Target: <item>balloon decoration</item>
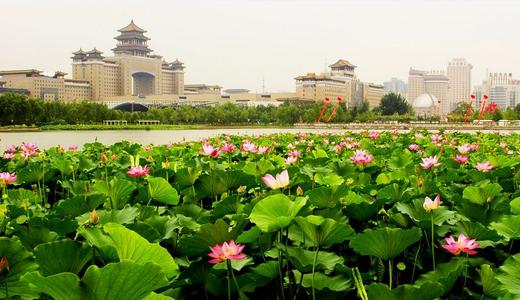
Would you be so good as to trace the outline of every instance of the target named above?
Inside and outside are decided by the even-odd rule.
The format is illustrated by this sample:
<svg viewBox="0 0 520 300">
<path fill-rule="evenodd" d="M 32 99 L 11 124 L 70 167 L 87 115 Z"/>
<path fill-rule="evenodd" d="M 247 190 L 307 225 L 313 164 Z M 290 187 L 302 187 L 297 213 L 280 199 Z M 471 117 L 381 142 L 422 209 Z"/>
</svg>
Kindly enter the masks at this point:
<svg viewBox="0 0 520 300">
<path fill-rule="evenodd" d="M 332 112 L 329 117 L 325 120 L 325 123 L 329 123 L 334 117 L 336 114 L 338 108 L 341 103 L 342 98 L 339 95 L 337 98 L 337 101 L 334 107 Z M 316 121 L 316 123 L 320 123 L 320 122 L 322 119 L 327 108 L 328 103 L 330 102 L 330 98 L 328 97 L 326 97 L 324 102 L 323 107 Z"/>
<path fill-rule="evenodd" d="M 464 118 L 464 123 L 467 123 L 467 121 L 472 111 L 472 106 L 476 99 L 476 96 L 473 94 L 470 95 L 471 98 L 467 111 Z"/>
<path fill-rule="evenodd" d="M 484 95 L 483 98 L 483 100 L 481 104 L 480 113 L 479 115 L 477 124 L 480 124 L 481 119 L 485 111 L 486 104 L 489 97 L 486 95 Z"/>
</svg>

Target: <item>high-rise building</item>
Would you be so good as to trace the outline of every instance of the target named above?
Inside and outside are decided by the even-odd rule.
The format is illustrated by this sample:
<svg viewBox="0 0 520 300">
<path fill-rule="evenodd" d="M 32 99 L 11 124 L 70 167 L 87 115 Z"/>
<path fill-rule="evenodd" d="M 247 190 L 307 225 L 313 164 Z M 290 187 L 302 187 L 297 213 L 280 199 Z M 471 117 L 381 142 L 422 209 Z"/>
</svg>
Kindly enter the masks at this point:
<svg viewBox="0 0 520 300">
<path fill-rule="evenodd" d="M 408 95 L 407 99 L 410 104 L 413 104 L 415 100 L 421 95 L 426 94 L 432 95 L 439 102 L 434 105 L 439 106 L 439 115 L 445 115 L 450 112 L 448 98 L 449 79 L 444 73 L 444 71 L 424 71 L 413 69 L 411 68 L 409 72 L 408 87 Z"/>
<path fill-rule="evenodd" d="M 502 110 L 509 107 L 513 107 L 520 103 L 520 80 L 513 79 L 512 73 L 489 73 L 486 78 L 482 83 L 482 85 L 474 86 L 474 92 L 479 106 L 483 95 L 488 95 L 489 97 L 488 103 L 495 102 Z"/>
<path fill-rule="evenodd" d="M 454 110 L 460 102 L 468 102 L 470 98 L 471 88 L 471 75 L 472 65 L 467 62 L 464 58 L 455 58 L 448 64 L 447 71 L 447 75 L 449 79 L 449 87 L 448 102 L 447 104 L 450 111 Z"/>
<path fill-rule="evenodd" d="M 383 83 L 385 91 L 385 92 L 389 93 L 391 92 L 402 95 L 404 97 L 408 96 L 407 95 L 407 86 L 405 82 L 397 78 L 393 77 L 391 80 Z"/>
</svg>

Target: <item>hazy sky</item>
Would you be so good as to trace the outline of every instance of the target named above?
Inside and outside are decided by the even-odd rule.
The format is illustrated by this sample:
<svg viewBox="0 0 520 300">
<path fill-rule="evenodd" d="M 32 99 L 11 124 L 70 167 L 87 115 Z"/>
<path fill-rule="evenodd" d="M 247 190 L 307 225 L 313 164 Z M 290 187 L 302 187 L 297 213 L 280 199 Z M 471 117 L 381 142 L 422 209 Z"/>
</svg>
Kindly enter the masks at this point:
<svg viewBox="0 0 520 300">
<path fill-rule="evenodd" d="M 150 48 L 169 61 L 178 58 L 186 64 L 186 83 L 218 84 L 228 88 L 244 88 L 261 91 L 263 77 L 267 91 L 294 91 L 294 77 L 309 72 L 319 72 L 339 58 L 347 59 L 358 66 L 356 73 L 362 81 L 381 83 L 395 76 L 406 81 L 409 68 L 430 69 L 445 69 L 448 61 L 455 57 L 464 57 L 474 66 L 472 84 L 479 83 L 483 78 L 487 68 L 491 72 L 512 72 L 514 77 L 520 78 L 520 1 L 448 0 L 357 1 L 279 0 L 185 0 L 181 1 L 133 0 L 116 1 L 112 0 L 0 0 L 0 69 L 35 68 L 51 73 L 56 70 L 71 71 L 71 53 L 81 47 L 88 50 L 95 46 L 109 56 L 115 44 L 116 30 L 127 25 L 132 17 L 140 27 L 148 31 Z"/>
</svg>

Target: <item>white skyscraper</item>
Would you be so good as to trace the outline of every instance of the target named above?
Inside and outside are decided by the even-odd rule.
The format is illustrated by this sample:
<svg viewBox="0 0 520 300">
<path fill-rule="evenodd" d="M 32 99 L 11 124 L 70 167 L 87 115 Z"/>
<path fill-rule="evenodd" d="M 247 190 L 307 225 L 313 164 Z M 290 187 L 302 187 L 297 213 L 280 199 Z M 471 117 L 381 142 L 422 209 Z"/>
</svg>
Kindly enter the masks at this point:
<svg viewBox="0 0 520 300">
<path fill-rule="evenodd" d="M 468 102 L 470 98 L 471 88 L 471 75 L 472 65 L 467 62 L 465 58 L 455 58 L 448 64 L 447 71 L 447 76 L 449 79 L 449 88 L 447 108 L 450 111 L 454 110 L 457 106 L 459 102 Z"/>
</svg>

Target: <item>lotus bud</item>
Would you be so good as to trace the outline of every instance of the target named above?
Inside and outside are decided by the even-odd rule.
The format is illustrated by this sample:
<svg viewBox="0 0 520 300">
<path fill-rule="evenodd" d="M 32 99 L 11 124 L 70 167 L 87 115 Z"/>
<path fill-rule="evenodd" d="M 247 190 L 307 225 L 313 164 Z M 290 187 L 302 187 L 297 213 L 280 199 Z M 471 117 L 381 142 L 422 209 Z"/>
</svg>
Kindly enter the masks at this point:
<svg viewBox="0 0 520 300">
<path fill-rule="evenodd" d="M 303 196 L 304 192 L 302 188 L 299 186 L 298 186 L 296 190 L 296 195 L 299 196 Z"/>
<path fill-rule="evenodd" d="M 89 224 L 94 225 L 96 225 L 99 221 L 100 217 L 96 210 L 97 209 L 93 209 L 93 210 L 89 215 Z"/>
<path fill-rule="evenodd" d="M 108 159 L 105 152 L 104 151 L 101 155 L 101 162 L 106 163 Z"/>
<path fill-rule="evenodd" d="M 3 276 L 7 275 L 9 272 L 10 271 L 9 264 L 8 260 L 7 260 L 6 256 L 3 256 L 0 261 L 0 275 Z"/>
</svg>

